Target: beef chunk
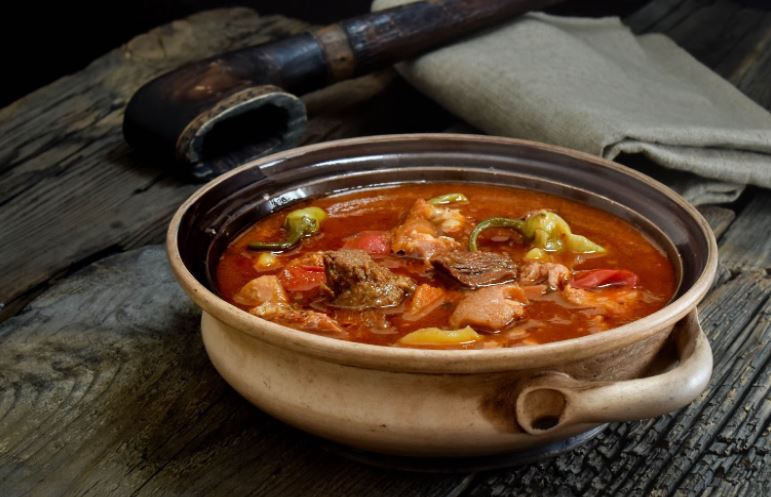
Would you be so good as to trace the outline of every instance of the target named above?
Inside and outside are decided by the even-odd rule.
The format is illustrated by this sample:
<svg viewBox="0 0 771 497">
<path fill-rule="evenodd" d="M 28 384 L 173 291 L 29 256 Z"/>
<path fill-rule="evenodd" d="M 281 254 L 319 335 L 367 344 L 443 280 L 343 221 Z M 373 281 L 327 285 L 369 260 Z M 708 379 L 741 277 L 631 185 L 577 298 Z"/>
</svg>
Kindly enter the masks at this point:
<svg viewBox="0 0 771 497">
<path fill-rule="evenodd" d="M 459 302 L 451 316 L 449 322 L 452 327 L 457 328 L 469 325 L 478 330 L 483 329 L 491 331 L 501 330 L 513 321 L 524 317 L 526 297 L 522 289 L 515 285 L 500 285 L 482 288 L 471 292 Z"/>
<path fill-rule="evenodd" d="M 489 252 L 473 251 L 453 251 L 434 256 L 431 261 L 435 268 L 441 269 L 463 285 L 474 288 L 512 281 L 517 277 L 516 265 L 505 255 Z"/>
<path fill-rule="evenodd" d="M 337 251 L 325 252 L 324 257 L 324 265 L 326 273 L 327 283 L 334 296 L 331 305 L 338 307 L 361 309 L 391 307 L 400 304 L 415 288 L 415 284 L 410 278 L 395 274 L 385 267 L 377 263 L 364 251 L 342 249 Z"/>
</svg>

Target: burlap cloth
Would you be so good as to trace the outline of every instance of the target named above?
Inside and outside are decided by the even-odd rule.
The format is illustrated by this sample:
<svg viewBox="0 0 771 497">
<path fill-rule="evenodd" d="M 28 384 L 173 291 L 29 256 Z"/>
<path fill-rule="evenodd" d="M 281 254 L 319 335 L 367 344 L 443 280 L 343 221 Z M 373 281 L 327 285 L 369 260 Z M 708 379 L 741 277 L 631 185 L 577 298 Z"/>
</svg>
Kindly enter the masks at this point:
<svg viewBox="0 0 771 497">
<path fill-rule="evenodd" d="M 695 204 L 731 201 L 737 197 L 746 183 L 771 188 L 771 115 L 662 34 L 635 36 L 616 18 L 593 19 L 561 17 L 533 13 L 397 66 L 398 71 L 414 86 L 477 129 L 492 134 L 535 140 L 569 147 L 612 159 L 622 154 L 639 154 L 667 170 L 648 165 L 647 172 L 662 177 Z M 409 2 L 402 0 L 375 0 L 373 10 Z M 645 163 L 632 157 L 627 155 L 622 162 Z"/>
</svg>

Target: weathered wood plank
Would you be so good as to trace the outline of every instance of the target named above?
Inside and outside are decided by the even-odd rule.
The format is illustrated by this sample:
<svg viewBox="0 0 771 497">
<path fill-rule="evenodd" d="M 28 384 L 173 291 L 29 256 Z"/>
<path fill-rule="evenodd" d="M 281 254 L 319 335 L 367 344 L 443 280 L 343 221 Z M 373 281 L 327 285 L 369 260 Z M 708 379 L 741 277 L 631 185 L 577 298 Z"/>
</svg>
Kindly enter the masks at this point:
<svg viewBox="0 0 771 497">
<path fill-rule="evenodd" d="M 673 460 L 676 467 L 682 459 L 688 460 L 691 466 L 687 475 L 677 484 L 679 488 L 675 495 L 695 495 L 707 490 L 710 482 L 717 482 L 714 494 L 731 494 L 731 487 L 743 487 L 743 495 L 768 495 L 771 491 L 771 478 L 768 473 L 771 462 L 771 442 L 768 431 L 768 423 L 771 418 L 771 366 L 769 362 L 771 347 L 769 343 L 771 322 L 771 302 L 767 301 L 763 310 L 750 332 L 757 352 L 753 357 L 741 356 L 737 357 L 737 367 L 740 371 L 739 382 L 727 384 L 725 401 L 737 404 L 734 416 L 729 417 L 712 441 L 695 460 L 690 454 Z M 668 478 L 668 472 L 664 472 L 664 478 Z"/>
<path fill-rule="evenodd" d="M 687 13 L 698 0 L 655 0 L 648 3 L 630 15 L 626 17 L 624 21 L 637 33 L 660 31 L 667 26 L 661 26 L 665 22 L 676 22 L 683 18 L 683 10 Z"/>
<path fill-rule="evenodd" d="M 767 270 L 771 269 L 771 205 L 771 192 L 764 190 L 759 190 L 754 192 L 750 201 L 739 214 L 721 240 L 720 249 L 720 260 L 722 265 L 733 271 L 744 269 L 752 269 Z"/>
<path fill-rule="evenodd" d="M 4 231 L 0 243 L 0 308 L 56 275 L 68 272 L 101 255 L 161 241 L 166 224 L 174 208 L 197 187 L 163 171 L 163 166 L 133 155 L 123 141 L 121 130 L 123 107 L 133 92 L 151 77 L 190 60 L 301 31 L 308 26 L 301 22 L 276 16 L 259 18 L 252 10 L 236 8 L 205 12 L 154 30 L 101 57 L 83 71 L 64 78 L 0 110 L 0 223 Z M 387 71 L 307 96 L 311 117 L 305 143 L 357 135 L 442 128 L 441 121 L 447 114 Z"/>
<path fill-rule="evenodd" d="M 737 495 L 756 497 L 758 489 L 771 490 L 771 475 L 768 471 L 769 453 L 763 451 L 762 434 L 768 420 L 768 405 L 754 400 L 767 394 L 769 387 L 768 341 L 771 336 L 768 319 L 771 279 L 761 272 L 744 273 L 712 292 L 701 307 L 702 323 L 711 341 L 715 357 L 715 368 L 710 386 L 697 401 L 677 413 L 642 422 L 615 424 L 601 436 L 579 449 L 548 462 L 482 475 L 467 494 L 474 497 L 489 496 L 561 495 L 582 496 L 616 495 L 625 496 L 669 495 L 697 487 L 714 489 L 712 495 L 726 495 L 727 478 L 741 475 L 754 481 Z M 728 451 L 739 456 L 734 459 L 712 458 L 710 454 L 719 450 Z M 745 431 L 735 431 L 731 420 L 747 420 L 749 428 Z M 710 469 L 719 464 L 725 465 L 722 472 Z"/>
<path fill-rule="evenodd" d="M 98 496 L 149 495 L 224 496 L 245 495 L 286 496 L 363 495 L 372 496 L 407 495 L 439 496 L 447 494 L 463 481 L 463 476 L 402 474 L 361 466 L 325 449 L 319 440 L 285 426 L 245 402 L 223 382 L 207 360 L 198 332 L 199 312 L 183 294 L 169 272 L 163 247 L 155 246 L 104 259 L 45 292 L 21 314 L 0 324 L 0 495 L 93 495 Z"/>
</svg>

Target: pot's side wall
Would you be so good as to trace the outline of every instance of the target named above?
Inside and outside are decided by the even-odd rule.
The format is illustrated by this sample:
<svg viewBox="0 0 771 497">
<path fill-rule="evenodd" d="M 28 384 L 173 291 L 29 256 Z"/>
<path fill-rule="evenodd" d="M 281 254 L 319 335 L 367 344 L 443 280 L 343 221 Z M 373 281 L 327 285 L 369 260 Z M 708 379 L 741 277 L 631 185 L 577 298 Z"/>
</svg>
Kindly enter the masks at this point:
<svg viewBox="0 0 771 497">
<path fill-rule="evenodd" d="M 204 313 L 202 331 L 205 347 L 216 369 L 239 393 L 266 412 L 287 423 L 322 437 L 350 446 L 383 453 L 418 456 L 471 456 L 523 450 L 568 437 L 589 429 L 592 425 L 569 426 L 537 436 L 525 433 L 516 425 L 514 409 L 518 382 L 546 370 L 530 370 L 501 373 L 455 374 L 402 373 L 352 367 L 326 361 L 274 346 L 237 330 Z M 627 361 L 630 366 L 623 373 L 613 369 L 606 380 L 631 377 L 648 363 L 659 348 L 647 345 L 634 350 L 652 354 Z M 602 359 L 589 366 L 569 365 L 576 370 L 591 371 L 591 379 L 601 379 Z"/>
<path fill-rule="evenodd" d="M 588 381 L 616 381 L 639 378 L 652 369 L 654 360 L 664 345 L 674 326 L 670 325 L 653 335 L 624 347 L 597 355 L 581 361 L 569 362 L 557 369 L 575 378 Z"/>
</svg>

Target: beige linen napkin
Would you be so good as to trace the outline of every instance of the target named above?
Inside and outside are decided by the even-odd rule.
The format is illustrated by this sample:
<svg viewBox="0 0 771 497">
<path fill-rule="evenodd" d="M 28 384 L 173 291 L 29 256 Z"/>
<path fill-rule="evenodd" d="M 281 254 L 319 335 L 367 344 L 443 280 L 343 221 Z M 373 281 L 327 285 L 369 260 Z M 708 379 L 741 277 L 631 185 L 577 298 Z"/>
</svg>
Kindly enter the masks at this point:
<svg viewBox="0 0 771 497">
<path fill-rule="evenodd" d="M 771 188 L 771 115 L 661 34 L 635 36 L 616 18 L 572 18 L 533 13 L 400 65 L 396 68 L 410 83 L 473 126 L 487 133 L 530 139 L 569 147 L 613 159 L 622 154 L 641 154 L 657 164 L 677 171 L 668 174 L 693 203 L 730 201 L 740 193 L 744 183 Z M 409 2 L 400 0 L 375 0 L 373 10 Z"/>
</svg>

